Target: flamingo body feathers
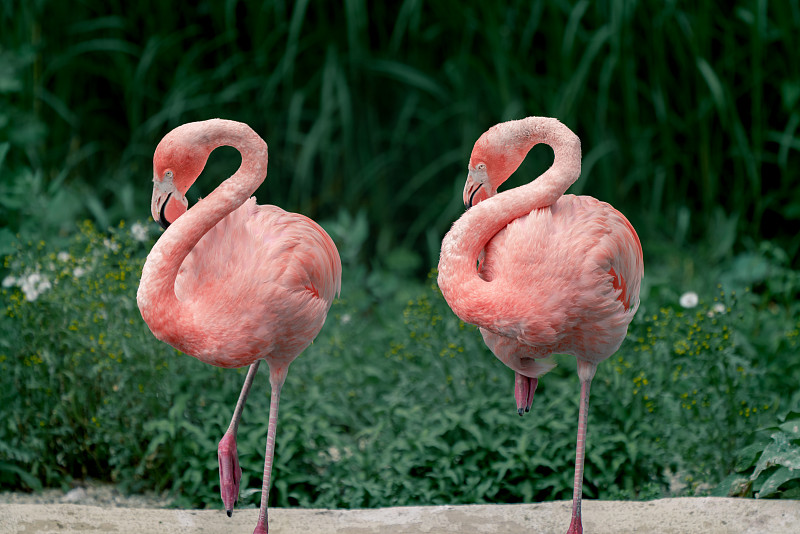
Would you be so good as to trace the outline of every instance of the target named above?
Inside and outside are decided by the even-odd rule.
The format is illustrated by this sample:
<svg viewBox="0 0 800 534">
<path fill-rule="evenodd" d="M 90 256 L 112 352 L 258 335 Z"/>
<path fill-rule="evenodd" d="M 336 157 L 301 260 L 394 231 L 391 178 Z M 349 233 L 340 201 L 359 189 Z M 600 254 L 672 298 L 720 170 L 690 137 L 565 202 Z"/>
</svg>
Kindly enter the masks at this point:
<svg viewBox="0 0 800 534">
<path fill-rule="evenodd" d="M 512 221 L 487 243 L 478 275 L 489 284 L 496 296 L 495 300 L 481 304 L 490 306 L 497 320 L 481 328 L 484 339 L 496 355 L 513 370 L 531 378 L 542 375 L 539 366 L 526 359 L 543 358 L 555 353 L 577 355 L 598 364 L 618 349 L 626 334 L 627 326 L 638 308 L 638 293 L 642 264 L 630 258 L 641 258 L 641 247 L 635 233 L 625 217 L 608 204 L 586 196 L 565 195 L 551 206 L 535 209 L 529 214 Z"/>
<path fill-rule="evenodd" d="M 259 357 L 290 362 L 308 346 L 323 326 L 328 309 L 340 289 L 341 265 L 334 243 L 318 224 L 303 215 L 288 212 L 272 205 L 257 205 L 254 198 L 250 198 L 205 234 L 184 261 L 175 280 L 175 293 L 178 300 L 207 317 L 200 332 L 182 332 L 186 339 L 182 344 L 185 352 L 207 363 L 227 368 L 248 365 Z"/>
</svg>

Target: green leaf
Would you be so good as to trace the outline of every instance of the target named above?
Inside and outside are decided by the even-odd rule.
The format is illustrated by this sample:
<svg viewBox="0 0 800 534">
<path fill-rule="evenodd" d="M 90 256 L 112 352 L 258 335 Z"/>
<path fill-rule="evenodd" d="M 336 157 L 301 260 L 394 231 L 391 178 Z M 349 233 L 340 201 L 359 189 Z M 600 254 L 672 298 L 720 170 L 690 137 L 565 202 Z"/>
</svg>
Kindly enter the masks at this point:
<svg viewBox="0 0 800 534">
<path fill-rule="evenodd" d="M 738 453 L 736 462 L 734 465 L 734 470 L 738 472 L 753 467 L 759 454 L 763 452 L 765 447 L 770 442 L 764 441 L 760 441 L 747 446 Z"/>
<path fill-rule="evenodd" d="M 777 432 L 771 435 L 773 441 L 764 450 L 755 468 L 754 473 L 750 476 L 751 480 L 756 480 L 763 470 L 776 465 L 782 466 L 793 469 L 800 469 L 800 447 L 790 442 L 787 434 L 781 432 Z"/>
<path fill-rule="evenodd" d="M 725 478 L 711 493 L 712 496 L 725 497 L 730 497 L 737 496 L 742 497 L 746 496 L 750 489 L 752 482 L 748 476 L 739 474 L 732 474 Z"/>
<path fill-rule="evenodd" d="M 42 485 L 38 479 L 26 471 L 15 465 L 7 462 L 0 462 L 0 473 L 5 472 L 9 472 L 18 476 L 24 484 L 35 491 L 41 491 Z"/>
<path fill-rule="evenodd" d="M 794 410 L 790 410 L 785 413 L 779 415 L 779 420 L 783 422 L 788 422 L 794 420 L 800 420 L 800 411 Z"/>
<path fill-rule="evenodd" d="M 16 241 L 15 234 L 8 228 L 0 228 L 0 257 L 12 254 L 15 251 L 15 247 L 13 245 Z"/>
<path fill-rule="evenodd" d="M 0 169 L 1 171 L 7 154 L 10 147 L 10 143 L 8 142 L 3 142 L 1 143 L 0 144 Z"/>
<path fill-rule="evenodd" d="M 754 496 L 757 498 L 763 498 L 772 495 L 778 491 L 780 486 L 788 481 L 800 479 L 800 470 L 787 467 L 781 467 L 773 473 L 771 475 L 763 484 L 759 492 Z"/>
<path fill-rule="evenodd" d="M 724 112 L 726 108 L 725 101 L 725 94 L 722 83 L 714 70 L 711 66 L 705 59 L 698 57 L 696 61 L 698 70 L 699 70 L 708 87 L 715 105 L 723 120 L 725 119 Z"/>
<path fill-rule="evenodd" d="M 408 86 L 413 87 L 430 94 L 440 100 L 444 100 L 446 96 L 445 92 L 432 76 L 428 76 L 423 72 L 409 65 L 393 60 L 373 60 L 368 63 L 368 67 L 373 70 L 396 80 Z"/>
<path fill-rule="evenodd" d="M 800 419 L 793 419 L 783 423 L 778 426 L 784 432 L 792 439 L 796 439 L 800 438 Z"/>
<path fill-rule="evenodd" d="M 798 100 L 800 100 L 800 84 L 795 80 L 786 80 L 781 83 L 781 92 L 783 107 L 788 111 L 796 110 Z"/>
</svg>

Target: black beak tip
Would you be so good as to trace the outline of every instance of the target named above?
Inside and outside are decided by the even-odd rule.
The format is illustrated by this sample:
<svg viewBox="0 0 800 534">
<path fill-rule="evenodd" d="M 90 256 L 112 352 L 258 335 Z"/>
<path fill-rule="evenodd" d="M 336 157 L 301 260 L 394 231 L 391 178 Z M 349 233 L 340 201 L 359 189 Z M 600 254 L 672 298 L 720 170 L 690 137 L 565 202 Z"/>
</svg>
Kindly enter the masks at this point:
<svg viewBox="0 0 800 534">
<path fill-rule="evenodd" d="M 165 200 L 161 206 L 159 213 L 159 217 L 158 222 L 165 231 L 169 227 L 170 223 L 166 218 L 165 211 L 167 205 L 171 196 L 171 192 Z"/>
<path fill-rule="evenodd" d="M 484 184 L 479 184 L 478 187 L 473 190 L 470 195 L 468 201 L 465 202 L 465 209 L 470 209 L 473 204 L 473 200 L 475 196 L 475 195 L 482 186 Z"/>
<path fill-rule="evenodd" d="M 522 417 L 525 411 L 523 408 L 519 408 L 518 411 L 519 416 Z"/>
<path fill-rule="evenodd" d="M 226 513 L 229 518 L 232 517 L 232 510 L 226 510 Z"/>
</svg>

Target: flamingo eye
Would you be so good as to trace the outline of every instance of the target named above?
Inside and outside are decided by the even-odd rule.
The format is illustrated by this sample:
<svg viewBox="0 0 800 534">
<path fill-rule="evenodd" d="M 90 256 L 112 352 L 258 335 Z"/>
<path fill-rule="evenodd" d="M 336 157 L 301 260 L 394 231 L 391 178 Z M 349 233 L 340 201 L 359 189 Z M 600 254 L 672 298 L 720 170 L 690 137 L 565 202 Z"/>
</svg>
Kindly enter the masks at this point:
<svg viewBox="0 0 800 534">
<path fill-rule="evenodd" d="M 173 173 L 171 170 L 167 170 L 164 175 L 164 178 L 167 179 L 172 179 L 173 177 Z"/>
<path fill-rule="evenodd" d="M 481 170 L 485 170 L 486 168 L 486 167 L 485 163 L 479 163 L 476 167 L 476 169 Z"/>
</svg>

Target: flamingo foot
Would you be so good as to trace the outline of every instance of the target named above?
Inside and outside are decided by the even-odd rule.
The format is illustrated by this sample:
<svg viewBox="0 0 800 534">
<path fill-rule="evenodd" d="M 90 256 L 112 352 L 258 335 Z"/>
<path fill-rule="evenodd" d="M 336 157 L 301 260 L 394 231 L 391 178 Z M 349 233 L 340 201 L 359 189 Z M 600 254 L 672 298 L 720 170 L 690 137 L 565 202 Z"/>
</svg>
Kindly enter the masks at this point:
<svg viewBox="0 0 800 534">
<path fill-rule="evenodd" d="M 220 441 L 218 447 L 218 453 L 221 497 L 228 517 L 232 516 L 233 508 L 238 499 L 241 475 L 242 471 L 239 464 L 235 435 L 231 432 L 226 432 Z"/>
<path fill-rule="evenodd" d="M 517 405 L 517 410 L 519 415 L 522 416 L 525 412 L 529 412 L 532 405 L 534 394 L 538 385 L 538 379 L 525 376 L 515 372 L 515 398 Z"/>
</svg>

